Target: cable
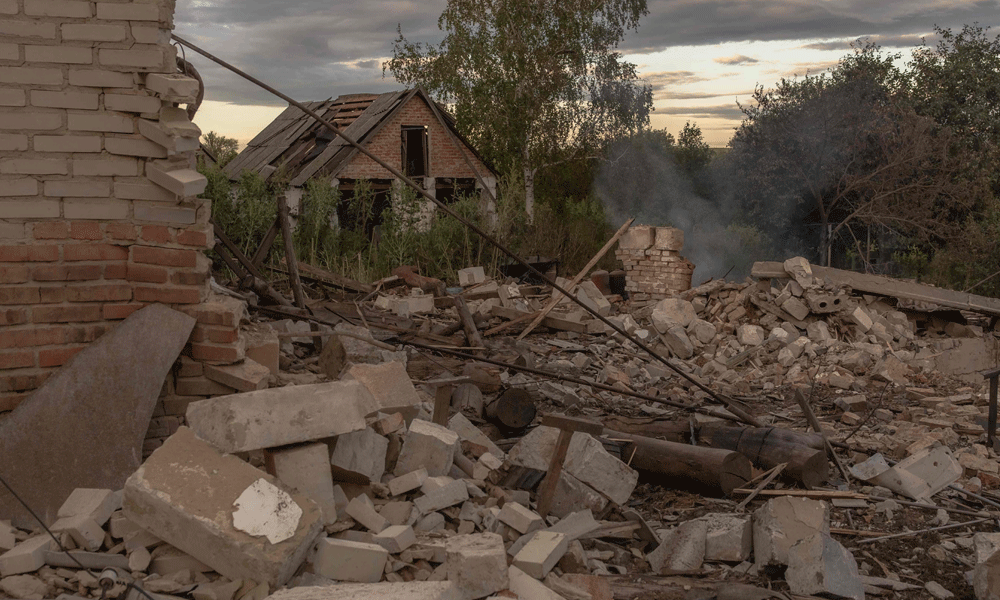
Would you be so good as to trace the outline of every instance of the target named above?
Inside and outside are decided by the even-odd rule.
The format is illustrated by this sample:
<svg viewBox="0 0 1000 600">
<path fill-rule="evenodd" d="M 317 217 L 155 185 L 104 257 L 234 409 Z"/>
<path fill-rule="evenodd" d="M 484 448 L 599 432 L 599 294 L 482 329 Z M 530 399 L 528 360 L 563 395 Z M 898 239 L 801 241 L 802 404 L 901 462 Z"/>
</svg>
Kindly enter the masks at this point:
<svg viewBox="0 0 1000 600">
<path fill-rule="evenodd" d="M 0 482 L 13 496 L 31 515 L 40 524 L 44 530 L 55 542 L 61 551 L 69 557 L 82 570 L 90 572 L 73 554 L 66 549 L 58 538 L 25 500 L 22 499 L 4 478 L 0 475 Z M 130 588 L 134 588 L 149 600 L 157 600 L 148 593 L 132 580 L 127 585 L 125 592 Z M 106 589 L 102 594 L 106 593 Z"/>
</svg>

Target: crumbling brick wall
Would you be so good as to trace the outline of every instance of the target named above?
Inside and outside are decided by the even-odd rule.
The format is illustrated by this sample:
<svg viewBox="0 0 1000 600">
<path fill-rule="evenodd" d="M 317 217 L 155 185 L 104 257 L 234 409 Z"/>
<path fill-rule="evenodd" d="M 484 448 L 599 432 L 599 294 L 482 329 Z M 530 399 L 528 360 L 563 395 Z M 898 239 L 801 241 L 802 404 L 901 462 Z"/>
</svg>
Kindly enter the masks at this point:
<svg viewBox="0 0 1000 600">
<path fill-rule="evenodd" d="M 206 182 L 194 169 L 199 132 L 179 106 L 194 100 L 199 83 L 177 74 L 175 50 L 169 43 L 174 7 L 173 0 L 110 2 L 79 0 L 0 0 L 0 307 L 0 411 L 12 409 L 27 392 L 39 386 L 50 373 L 113 325 L 147 303 L 162 302 L 180 307 L 197 305 L 208 298 L 209 259 L 203 254 L 212 239 L 208 202 L 197 198 Z M 192 345 L 190 353 L 219 354 L 208 330 L 200 349 Z"/>
<path fill-rule="evenodd" d="M 628 230 L 619 241 L 616 257 L 623 263 L 626 274 L 626 289 L 634 300 L 659 300 L 691 288 L 691 281 L 695 266 L 679 254 L 684 245 L 684 234 L 682 230 L 669 227 L 653 227 L 645 225 L 635 225 Z"/>
</svg>

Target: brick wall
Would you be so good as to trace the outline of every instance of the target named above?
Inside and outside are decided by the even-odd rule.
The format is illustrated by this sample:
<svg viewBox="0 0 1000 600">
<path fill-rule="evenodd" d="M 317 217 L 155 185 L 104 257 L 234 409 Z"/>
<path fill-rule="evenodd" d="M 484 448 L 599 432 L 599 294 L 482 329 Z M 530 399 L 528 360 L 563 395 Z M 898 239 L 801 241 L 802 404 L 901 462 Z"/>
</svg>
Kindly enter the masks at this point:
<svg viewBox="0 0 1000 600">
<path fill-rule="evenodd" d="M 626 275 L 626 291 L 630 292 L 630 297 L 637 300 L 662 299 L 691 288 L 691 282 L 695 265 L 680 255 L 684 240 L 683 230 L 669 227 L 654 227 L 643 225 L 637 225 L 630 228 L 620 240 L 616 256 L 623 264 Z"/>
<path fill-rule="evenodd" d="M 203 252 L 212 238 L 207 202 L 196 198 L 206 182 L 193 168 L 199 133 L 182 108 L 198 91 L 197 81 L 176 74 L 175 49 L 168 44 L 174 8 L 172 0 L 124 2 L 76 0 L 0 0 L 0 411 L 8 410 L 70 357 L 145 303 L 160 302 L 181 306 L 197 305 L 207 299 L 209 262 Z M 217 352 L 228 344 L 213 343 L 206 328 L 202 352 Z"/>
<path fill-rule="evenodd" d="M 463 159 L 462 154 L 451 140 L 445 128 L 438 122 L 430 108 L 421 97 L 415 96 L 390 119 L 386 122 L 378 132 L 366 145 L 367 149 L 384 160 L 395 168 L 401 169 L 401 127 L 405 125 L 424 125 L 428 127 L 429 177 L 448 177 L 471 178 L 476 176 Z M 338 174 L 339 178 L 349 179 L 353 178 L 388 179 L 394 178 L 388 171 L 367 157 L 359 154 Z M 463 150 L 483 177 L 491 175 L 490 170 L 470 151 L 463 146 Z"/>
</svg>

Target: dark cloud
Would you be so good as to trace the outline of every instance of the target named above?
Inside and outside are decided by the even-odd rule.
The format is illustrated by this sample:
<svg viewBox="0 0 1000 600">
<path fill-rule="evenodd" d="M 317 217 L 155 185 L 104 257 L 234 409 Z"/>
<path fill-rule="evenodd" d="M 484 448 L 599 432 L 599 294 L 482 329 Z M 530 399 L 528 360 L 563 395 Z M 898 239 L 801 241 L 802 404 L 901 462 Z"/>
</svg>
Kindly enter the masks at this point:
<svg viewBox="0 0 1000 600">
<path fill-rule="evenodd" d="M 693 119 L 702 118 L 716 118 L 740 121 L 744 116 L 742 112 L 735 103 L 730 104 L 707 106 L 665 107 L 656 109 L 655 114 L 688 117 Z"/>
<path fill-rule="evenodd" d="M 850 0 L 834 2 L 816 2 L 812 0 L 760 0 L 753 2 L 738 0 L 649 0 L 649 13 L 638 30 L 624 41 L 623 50 L 635 53 L 657 52 L 668 46 L 707 45 L 727 42 L 849 38 L 878 35 L 889 36 L 906 35 L 929 31 L 934 24 L 955 27 L 976 21 L 983 25 L 1000 25 L 1000 0 L 982 0 L 971 2 L 959 0 Z"/>
<path fill-rule="evenodd" d="M 894 36 L 880 35 L 873 35 L 852 39 L 843 39 L 819 41 L 803 45 L 798 48 L 827 51 L 834 50 L 848 51 L 854 46 L 867 42 L 872 42 L 886 49 L 908 49 L 924 44 L 932 46 L 938 42 L 939 38 L 936 34 L 907 34 Z"/>
<path fill-rule="evenodd" d="M 754 64 L 760 62 L 756 59 L 743 55 L 738 54 L 730 57 L 723 57 L 712 59 L 717 63 L 725 65 L 737 65 Z"/>
</svg>

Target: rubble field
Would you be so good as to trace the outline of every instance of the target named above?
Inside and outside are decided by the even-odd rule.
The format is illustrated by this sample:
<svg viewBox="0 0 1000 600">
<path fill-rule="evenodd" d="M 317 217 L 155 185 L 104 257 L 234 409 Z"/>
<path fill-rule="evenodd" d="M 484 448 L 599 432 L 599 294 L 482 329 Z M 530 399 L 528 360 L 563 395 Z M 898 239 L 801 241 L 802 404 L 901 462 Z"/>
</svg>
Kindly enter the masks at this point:
<svg viewBox="0 0 1000 600">
<path fill-rule="evenodd" d="M 844 273 L 795 258 L 754 268 L 758 277 L 744 282 L 712 281 L 661 300 L 622 299 L 602 272 L 575 285 L 559 280 L 582 303 L 630 335 L 630 340 L 545 285 L 488 279 L 482 267 L 463 269 L 456 288 L 406 269 L 375 284 L 372 293 L 349 297 L 320 284 L 308 288 L 310 315 L 256 304 L 242 326 L 273 339 L 275 370 L 248 358 L 234 365 L 205 366 L 203 376 L 236 393 L 188 395 L 184 415 L 137 468 L 129 466 L 118 489 L 79 486 L 55 499 L 42 524 L 21 512 L 0 523 L 0 597 L 233 600 L 440 599 L 519 598 L 526 600 L 844 598 L 1000 598 L 1000 467 L 989 430 L 990 380 L 999 360 L 990 307 L 931 304 L 933 288 L 915 285 L 888 295 L 857 289 Z M 0 426 L 25 419 L 52 397 L 45 386 L 0 420 Z M 80 382 L 88 353 L 103 352 L 100 340 L 63 369 Z M 175 374 L 197 369 L 177 348 L 165 359 Z M 120 324 L 122 332 L 150 317 L 150 306 Z M 131 449 L 130 433 L 101 443 Z M 135 392 L 153 407 L 150 385 Z M 519 337 L 534 319 L 538 328 Z"/>
</svg>

